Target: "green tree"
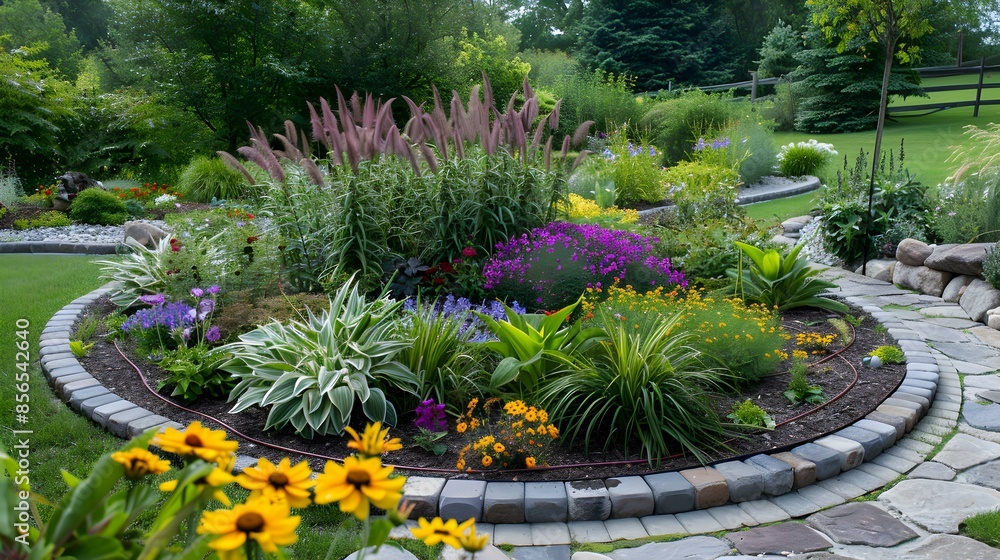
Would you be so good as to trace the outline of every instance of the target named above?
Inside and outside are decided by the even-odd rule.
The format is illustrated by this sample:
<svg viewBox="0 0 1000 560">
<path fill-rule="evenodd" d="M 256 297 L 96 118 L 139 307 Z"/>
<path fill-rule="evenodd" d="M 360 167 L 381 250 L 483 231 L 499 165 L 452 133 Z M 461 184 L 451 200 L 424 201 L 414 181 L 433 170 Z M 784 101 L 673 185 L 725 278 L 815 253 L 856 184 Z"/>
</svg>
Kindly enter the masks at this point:
<svg viewBox="0 0 1000 560">
<path fill-rule="evenodd" d="M 720 23 L 726 30 L 727 35 L 734 46 L 734 55 L 739 68 L 735 74 L 741 79 L 747 76 L 746 72 L 756 69 L 757 50 L 766 36 L 778 25 L 780 21 L 798 31 L 808 22 L 809 12 L 802 0 L 775 0 L 764 2 L 757 0 L 724 0 L 722 3 L 725 16 Z"/>
<path fill-rule="evenodd" d="M 458 41 L 459 53 L 455 62 L 462 75 L 463 84 L 460 90 L 465 95 L 473 86 L 482 84 L 482 74 L 484 71 L 489 78 L 494 96 L 494 102 L 501 107 L 522 87 L 524 79 L 530 71 L 530 65 L 519 57 L 503 35 L 497 35 L 488 30 L 483 37 L 474 32 Z"/>
<path fill-rule="evenodd" d="M 807 4 L 813 8 L 813 22 L 820 27 L 828 40 L 837 40 L 837 49 L 841 52 L 858 37 L 865 37 L 882 45 L 883 69 L 875 142 L 872 157 L 872 165 L 866 225 L 866 234 L 870 232 L 873 194 L 879 166 L 881 142 L 883 133 L 893 60 L 898 57 L 902 63 L 910 63 L 919 51 L 914 41 L 933 30 L 926 16 L 931 0 L 808 0 Z M 866 244 L 864 260 L 868 257 Z"/>
<path fill-rule="evenodd" d="M 247 137 L 247 121 L 274 130 L 287 117 L 303 113 L 304 101 L 315 96 L 315 89 L 330 84 L 333 33 L 324 12 L 298 0 L 221 0 L 213 2 L 191 2 L 183 0 L 109 0 L 115 15 L 109 31 L 110 44 L 98 53 L 106 68 L 102 85 L 105 90 L 127 87 L 144 89 L 169 104 L 187 111 L 212 132 L 216 139 L 216 148 L 235 150 Z"/>
<path fill-rule="evenodd" d="M 543 50 L 568 50 L 574 47 L 577 37 L 575 29 L 583 15 L 584 9 L 582 0 L 526 0 L 510 11 L 509 16 L 513 24 L 521 32 L 520 50 L 536 49 Z"/>
<path fill-rule="evenodd" d="M 73 30 L 76 36 L 86 51 L 92 51 L 98 46 L 99 42 L 107 38 L 108 21 L 112 18 L 113 13 L 107 3 L 103 0 L 42 0 L 42 5 L 61 15 L 66 27 Z"/>
<path fill-rule="evenodd" d="M 768 35 L 764 38 L 763 44 L 759 52 L 760 56 L 757 69 L 759 78 L 778 77 L 789 74 L 798 67 L 799 63 L 795 56 L 804 49 L 802 34 L 800 31 L 796 31 L 793 27 L 778 20 L 778 22 Z"/>
<path fill-rule="evenodd" d="M 63 155 L 62 146 L 72 140 L 72 133 L 78 120 L 76 109 L 78 93 L 72 84 L 62 78 L 38 52 L 29 47 L 13 47 L 8 36 L 0 34 L 0 137 L 0 164 L 13 167 L 25 184 L 31 186 L 52 181 Z"/>
<path fill-rule="evenodd" d="M 636 89 L 640 91 L 667 89 L 669 82 L 702 85 L 724 82 L 733 78 L 735 67 L 723 26 L 718 25 L 719 14 L 715 3 L 702 0 L 680 0 L 668 2 L 649 0 L 593 0 L 587 4 L 579 29 L 578 56 L 585 66 L 613 73 L 634 76 Z"/>
<path fill-rule="evenodd" d="M 62 17 L 58 14 L 46 8 L 37 0 L 0 0 L 0 33 L 5 34 L 14 48 L 27 48 L 31 59 L 44 59 L 48 62 L 49 68 L 71 79 L 75 79 L 80 70 L 82 55 L 82 47 L 72 30 L 68 31 Z"/>
</svg>

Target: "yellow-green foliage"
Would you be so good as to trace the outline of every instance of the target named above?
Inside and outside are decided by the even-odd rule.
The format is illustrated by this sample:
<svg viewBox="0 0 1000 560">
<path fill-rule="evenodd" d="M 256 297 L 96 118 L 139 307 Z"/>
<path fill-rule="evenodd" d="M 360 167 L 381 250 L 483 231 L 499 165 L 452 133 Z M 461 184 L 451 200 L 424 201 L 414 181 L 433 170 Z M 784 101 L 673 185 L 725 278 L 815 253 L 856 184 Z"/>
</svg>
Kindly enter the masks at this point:
<svg viewBox="0 0 1000 560">
<path fill-rule="evenodd" d="M 72 221 L 64 213 L 57 211 L 48 211 L 30 219 L 18 219 L 14 221 L 14 228 L 20 230 L 47 227 L 59 227 L 71 225 Z"/>
<path fill-rule="evenodd" d="M 683 218 L 691 218 L 697 215 L 704 218 L 713 217 L 717 214 L 730 214 L 729 210 L 735 206 L 739 176 L 735 169 L 694 161 L 684 161 L 664 171 L 666 185 L 667 197 L 674 201 L 679 215 Z"/>
<path fill-rule="evenodd" d="M 885 345 L 877 348 L 868 355 L 873 356 L 878 356 L 884 364 L 901 364 L 905 363 L 905 356 L 901 349 L 895 346 Z"/>
<path fill-rule="evenodd" d="M 619 209 L 616 205 L 603 210 L 596 201 L 585 198 L 577 194 L 571 193 L 566 204 L 566 210 L 569 220 L 575 223 L 596 223 L 606 227 L 619 223 L 628 224 L 636 223 L 638 219 L 638 212 L 633 209 Z"/>
<path fill-rule="evenodd" d="M 600 306 L 613 313 L 638 332 L 647 332 L 657 316 L 668 316 L 679 311 L 684 311 L 678 327 L 695 331 L 699 334 L 693 341 L 695 346 L 734 374 L 737 382 L 754 380 L 773 372 L 787 356 L 782 350 L 788 336 L 771 310 L 761 305 L 747 305 L 739 298 L 716 299 L 704 296 L 701 290 L 693 289 L 667 292 L 663 287 L 641 294 L 632 287 L 615 285 L 606 290 L 588 289 L 583 305 L 583 312 L 589 319 Z"/>
</svg>

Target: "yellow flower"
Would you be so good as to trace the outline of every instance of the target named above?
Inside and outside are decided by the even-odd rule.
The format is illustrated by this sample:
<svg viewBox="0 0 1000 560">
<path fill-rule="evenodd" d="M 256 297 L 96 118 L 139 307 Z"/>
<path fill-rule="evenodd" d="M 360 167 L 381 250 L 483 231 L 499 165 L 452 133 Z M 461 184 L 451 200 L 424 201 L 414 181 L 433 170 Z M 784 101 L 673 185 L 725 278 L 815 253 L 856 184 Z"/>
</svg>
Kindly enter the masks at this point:
<svg viewBox="0 0 1000 560">
<path fill-rule="evenodd" d="M 493 450 L 497 453 L 502 453 L 506 450 L 505 446 L 501 443 L 498 442 L 493 445 Z"/>
<path fill-rule="evenodd" d="M 229 499 L 224 492 L 220 488 L 236 481 L 236 478 L 230 473 L 235 462 L 235 455 L 231 454 L 223 457 L 219 457 L 217 462 L 212 471 L 192 483 L 197 487 L 210 487 L 215 489 L 211 496 L 228 507 L 231 503 Z M 173 492 L 177 487 L 179 481 L 175 479 L 161 483 L 159 489 L 164 492 Z"/>
<path fill-rule="evenodd" d="M 536 409 L 533 407 L 528 409 L 524 416 L 525 420 L 529 422 L 536 422 L 538 418 Z"/>
<path fill-rule="evenodd" d="M 361 521 L 368 518 L 370 505 L 386 510 L 396 507 L 402 497 L 401 491 L 406 481 L 405 477 L 388 478 L 394 468 L 390 466 L 382 466 L 379 457 L 360 458 L 352 456 L 345 459 L 343 465 L 327 460 L 324 472 L 317 477 L 316 481 L 314 502 L 321 505 L 338 501 L 341 511 L 352 514 Z"/>
<path fill-rule="evenodd" d="M 216 461 L 221 457 L 229 455 L 235 452 L 238 446 L 238 442 L 226 440 L 226 432 L 222 430 L 212 430 L 201 426 L 201 421 L 194 421 L 182 432 L 168 426 L 164 432 L 156 434 L 151 443 L 166 452 L 189 457 L 197 457 L 207 461 Z"/>
<path fill-rule="evenodd" d="M 418 527 L 410 529 L 415 538 L 422 540 L 428 546 L 433 546 L 439 543 L 443 543 L 457 549 L 461 547 L 459 537 L 472 519 L 464 523 L 460 526 L 455 519 L 450 519 L 445 521 L 440 517 L 436 517 L 430 521 L 422 517 L 418 519 Z"/>
<path fill-rule="evenodd" d="M 399 438 L 388 439 L 388 434 L 389 428 L 382 429 L 381 422 L 376 422 L 373 424 L 369 424 L 360 436 L 352 427 L 346 427 L 345 430 L 352 436 L 353 440 L 347 443 L 348 448 L 357 450 L 361 455 L 368 456 L 379 456 L 385 453 L 398 450 L 403 447 Z"/>
<path fill-rule="evenodd" d="M 550 435 L 552 439 L 556 439 L 559 435 L 559 431 L 557 427 L 553 424 L 549 424 L 547 428 L 547 431 L 549 435 Z"/>
<path fill-rule="evenodd" d="M 484 455 L 481 460 L 481 462 L 484 467 L 488 467 L 492 465 L 493 461 L 492 457 L 488 455 Z"/>
<path fill-rule="evenodd" d="M 474 553 L 480 551 L 488 544 L 489 538 L 488 533 L 477 537 L 474 519 L 470 519 L 458 527 L 460 528 L 467 526 L 467 531 L 462 531 L 458 538 L 461 548 L 468 552 Z"/>
<path fill-rule="evenodd" d="M 456 431 L 459 433 L 465 433 L 468 427 L 466 423 L 465 422 L 461 422 L 456 425 Z"/>
<path fill-rule="evenodd" d="M 456 469 L 460 471 L 465 470 L 466 466 L 466 462 L 464 458 L 460 458 L 457 462 L 456 465 Z"/>
<path fill-rule="evenodd" d="M 256 541 L 266 553 L 279 553 L 277 546 L 293 544 L 297 539 L 295 531 L 300 522 L 300 516 L 290 516 L 289 506 L 283 502 L 274 503 L 262 498 L 249 500 L 244 504 L 238 504 L 232 510 L 227 509 L 203 512 L 197 532 L 201 534 L 219 535 L 207 546 L 219 552 L 219 557 L 225 560 L 231 558 L 243 558 L 242 547 L 249 540 Z"/>
<path fill-rule="evenodd" d="M 525 464 L 527 468 L 534 468 L 536 465 L 536 459 L 530 456 L 525 458 Z"/>
<path fill-rule="evenodd" d="M 124 466 L 125 476 L 129 478 L 138 478 L 148 474 L 160 474 L 170 470 L 170 462 L 161 458 L 145 449 L 139 448 L 133 448 L 126 451 L 117 452 L 112 454 L 111 458 Z"/>
<path fill-rule="evenodd" d="M 547 432 L 546 427 L 544 424 L 540 424 L 537 430 L 537 434 L 540 435 L 546 435 Z"/>
<path fill-rule="evenodd" d="M 272 501 L 284 501 L 294 508 L 306 508 L 310 502 L 310 488 L 315 485 L 315 481 L 309 479 L 312 473 L 307 462 L 303 461 L 292 467 L 289 458 L 285 457 L 276 466 L 265 458 L 259 458 L 256 466 L 244 468 L 242 473 L 236 476 L 236 481 L 245 488 L 251 490 L 250 499 L 262 496 L 266 497 Z"/>
<path fill-rule="evenodd" d="M 544 410 L 539 410 L 538 413 L 538 421 L 543 423 L 547 423 L 548 421 L 548 415 L 546 411 Z"/>
</svg>

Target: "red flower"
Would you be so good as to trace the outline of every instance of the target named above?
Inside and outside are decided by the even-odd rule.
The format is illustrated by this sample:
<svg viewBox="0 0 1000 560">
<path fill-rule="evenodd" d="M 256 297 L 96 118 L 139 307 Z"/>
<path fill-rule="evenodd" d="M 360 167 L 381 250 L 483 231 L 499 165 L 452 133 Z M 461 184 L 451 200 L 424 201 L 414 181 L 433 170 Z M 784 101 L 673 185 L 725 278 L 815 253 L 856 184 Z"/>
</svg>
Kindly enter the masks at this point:
<svg viewBox="0 0 1000 560">
<path fill-rule="evenodd" d="M 178 252 L 181 250 L 182 246 L 181 242 L 175 238 L 171 238 L 169 242 L 172 252 Z"/>
<path fill-rule="evenodd" d="M 472 247 L 465 247 L 462 251 L 463 256 L 471 258 L 477 256 L 477 251 Z"/>
<path fill-rule="evenodd" d="M 246 239 L 247 243 L 253 243 L 260 239 L 259 238 L 258 236 L 250 236 Z"/>
<path fill-rule="evenodd" d="M 440 285 L 444 283 L 445 281 L 444 279 L 439 277 L 435 277 L 432 282 L 436 285 Z"/>
<path fill-rule="evenodd" d="M 253 214 L 247 212 L 246 217 L 248 220 L 252 220 L 256 218 L 255 217 Z"/>
<path fill-rule="evenodd" d="M 446 262 L 442 262 L 439 266 L 440 270 L 445 273 L 453 273 L 455 272 L 453 267 L 452 267 L 451 263 Z"/>
</svg>

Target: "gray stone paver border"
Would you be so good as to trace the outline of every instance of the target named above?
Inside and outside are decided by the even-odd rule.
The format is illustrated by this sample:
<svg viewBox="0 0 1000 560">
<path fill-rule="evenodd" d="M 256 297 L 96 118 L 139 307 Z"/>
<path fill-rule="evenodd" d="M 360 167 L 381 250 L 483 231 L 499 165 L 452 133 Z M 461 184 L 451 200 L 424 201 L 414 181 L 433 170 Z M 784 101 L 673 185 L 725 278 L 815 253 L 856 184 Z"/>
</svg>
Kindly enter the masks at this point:
<svg viewBox="0 0 1000 560">
<path fill-rule="evenodd" d="M 930 447 L 957 427 L 962 394 L 957 371 L 949 359 L 920 340 L 896 339 L 908 358 L 912 353 L 917 360 L 908 369 L 907 380 L 892 397 L 911 406 L 907 407 L 883 405 L 875 420 L 862 420 L 855 426 L 866 441 L 853 441 L 847 433 L 825 441 L 836 454 L 843 472 L 816 484 L 757 499 L 752 491 L 749 501 L 729 502 L 704 509 L 689 505 L 687 510 L 619 519 L 577 519 L 568 506 L 552 502 L 566 500 L 565 489 L 560 496 L 532 495 L 531 488 L 539 483 L 527 483 L 523 508 L 528 523 L 494 525 L 494 542 L 522 545 L 551 544 L 567 540 L 600 542 L 640 536 L 640 529 L 648 535 L 709 532 L 801 517 L 838 504 L 878 488 L 922 463 Z M 66 357 L 71 325 L 89 304 L 112 289 L 111 283 L 73 301 L 54 316 L 45 329 L 45 340 L 40 343 L 41 368 L 66 403 L 121 437 L 130 437 L 151 427 L 183 426 L 119 398 L 84 371 L 72 355 Z M 409 477 L 407 488 L 422 489 L 411 497 L 421 504 L 418 510 L 426 517 L 439 514 L 443 504 L 482 502 L 482 495 L 470 496 L 449 492 L 449 485 L 428 477 Z M 789 476 L 773 462 L 789 457 L 790 452 L 760 456 L 771 468 L 748 461 L 742 465 L 760 470 L 768 490 L 788 485 L 771 478 Z M 864 297 L 847 295 L 846 300 L 885 320 L 893 316 Z M 873 426 L 877 429 L 882 449 L 878 456 L 856 465 L 855 454 L 864 455 L 864 445 L 872 445 Z M 658 510 L 663 506 L 655 485 L 648 485 L 642 476 L 629 482 L 647 485 Z M 688 494 L 676 486 L 680 477 L 664 488 L 667 499 Z M 886 445 L 892 434 L 905 425 L 907 434 Z M 810 460 L 796 455 L 794 468 L 801 468 Z M 705 473 L 726 481 L 714 467 L 706 467 Z M 604 487 L 606 481 L 588 481 Z M 928 372 L 938 375 L 936 380 L 929 379 Z M 253 462 L 252 457 L 240 457 L 246 462 Z M 644 501 L 646 492 L 636 492 Z"/>
</svg>

